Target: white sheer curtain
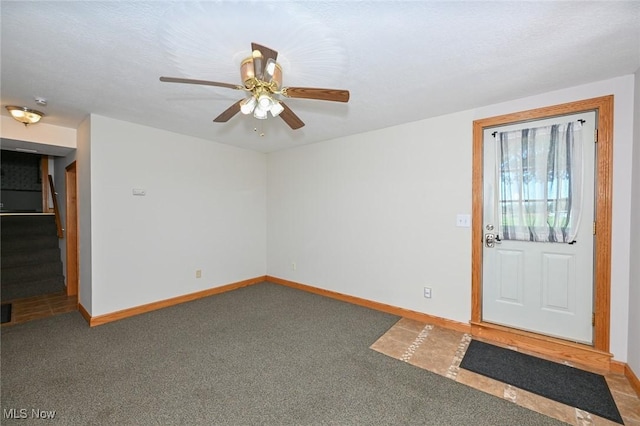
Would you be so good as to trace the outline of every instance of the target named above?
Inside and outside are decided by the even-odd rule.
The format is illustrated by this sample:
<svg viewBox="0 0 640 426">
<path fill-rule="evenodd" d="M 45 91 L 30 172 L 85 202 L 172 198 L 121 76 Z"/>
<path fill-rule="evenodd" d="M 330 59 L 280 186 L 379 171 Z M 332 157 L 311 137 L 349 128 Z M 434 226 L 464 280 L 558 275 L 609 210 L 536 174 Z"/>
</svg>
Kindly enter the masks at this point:
<svg viewBox="0 0 640 426">
<path fill-rule="evenodd" d="M 501 238 L 507 240 L 572 243 L 575 239 L 580 219 L 581 198 L 583 179 L 583 169 L 581 126 L 580 122 L 569 123 L 497 133 L 498 143 L 497 151 L 499 168 L 499 210 L 502 233 Z"/>
</svg>

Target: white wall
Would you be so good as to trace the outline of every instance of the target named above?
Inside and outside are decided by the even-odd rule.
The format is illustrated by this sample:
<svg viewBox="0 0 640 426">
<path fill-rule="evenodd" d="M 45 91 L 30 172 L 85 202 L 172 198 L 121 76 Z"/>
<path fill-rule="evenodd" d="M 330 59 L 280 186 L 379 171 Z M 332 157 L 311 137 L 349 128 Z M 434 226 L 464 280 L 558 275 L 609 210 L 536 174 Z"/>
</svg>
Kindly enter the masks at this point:
<svg viewBox="0 0 640 426">
<path fill-rule="evenodd" d="M 471 309 L 470 284 L 471 239 L 470 228 L 456 228 L 456 213 L 471 213 L 472 123 L 475 119 L 611 94 L 615 94 L 614 159 L 611 349 L 616 359 L 626 361 L 628 332 L 629 256 L 632 127 L 633 113 L 633 75 L 595 83 L 421 121 L 409 124 L 268 154 L 267 272 L 271 275 L 339 292 L 462 322 L 469 322 Z M 424 285 L 433 288 L 433 299 L 425 299 L 422 295 Z"/>
<path fill-rule="evenodd" d="M 472 122 L 472 112 L 463 112 L 437 118 L 270 154 L 268 165 L 268 271 L 271 275 L 339 292 L 460 321 L 467 321 L 469 317 L 470 295 L 469 286 L 471 246 L 469 228 L 455 228 L 456 214 L 471 212 L 471 126 L 459 124 Z M 424 285 L 433 288 L 433 298 L 429 300 L 422 297 Z M 291 262 L 296 262 L 296 271 L 291 270 Z"/>
<path fill-rule="evenodd" d="M 634 114 L 635 118 L 634 129 L 633 172 L 632 209 L 631 207 L 632 215 L 631 230 L 630 234 L 632 234 L 630 254 L 631 258 L 629 306 L 629 330 L 628 339 L 629 345 L 627 362 L 637 376 L 640 377 L 640 221 L 638 220 L 640 217 L 640 69 L 635 74 L 635 93 Z"/>
<path fill-rule="evenodd" d="M 266 155 L 96 115 L 91 115 L 90 148 L 91 212 L 91 315 L 96 316 L 263 275 L 266 271 Z M 146 196 L 132 196 L 133 188 L 146 189 Z M 194 272 L 202 269 L 202 278 L 197 279 Z M 82 166 L 79 146 L 78 167 Z M 82 210 L 85 199 L 79 201 Z"/>
<path fill-rule="evenodd" d="M 37 143 L 45 145 L 52 145 L 57 147 L 76 148 L 77 144 L 76 135 L 76 129 L 69 128 L 51 125 L 41 121 L 36 125 L 25 126 L 21 123 L 8 116 L 0 116 L 0 136 L 4 138 Z"/>
</svg>

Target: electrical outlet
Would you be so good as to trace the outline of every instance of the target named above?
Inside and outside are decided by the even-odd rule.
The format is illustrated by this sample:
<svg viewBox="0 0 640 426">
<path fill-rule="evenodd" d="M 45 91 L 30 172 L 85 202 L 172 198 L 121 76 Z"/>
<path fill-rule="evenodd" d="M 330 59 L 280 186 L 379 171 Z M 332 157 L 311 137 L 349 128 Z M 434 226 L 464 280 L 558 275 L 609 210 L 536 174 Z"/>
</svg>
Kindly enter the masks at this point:
<svg viewBox="0 0 640 426">
<path fill-rule="evenodd" d="M 201 278 L 202 276 L 202 271 L 199 269 L 195 271 L 195 274 L 196 278 Z"/>
<path fill-rule="evenodd" d="M 432 296 L 432 289 L 428 287 L 424 287 L 424 297 L 427 298 L 431 298 Z"/>
<path fill-rule="evenodd" d="M 292 262 L 291 265 L 291 269 L 292 271 L 296 271 L 297 270 L 297 266 L 296 262 Z"/>
</svg>

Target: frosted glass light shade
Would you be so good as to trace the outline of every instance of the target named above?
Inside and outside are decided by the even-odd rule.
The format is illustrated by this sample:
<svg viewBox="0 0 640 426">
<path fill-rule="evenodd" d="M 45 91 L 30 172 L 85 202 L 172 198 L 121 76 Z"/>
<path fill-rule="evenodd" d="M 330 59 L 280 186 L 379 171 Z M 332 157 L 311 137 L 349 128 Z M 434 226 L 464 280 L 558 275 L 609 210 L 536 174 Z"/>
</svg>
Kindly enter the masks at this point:
<svg viewBox="0 0 640 426">
<path fill-rule="evenodd" d="M 272 102 L 272 100 L 268 94 L 261 94 L 258 98 L 258 103 L 262 109 L 267 110 L 269 110 L 271 106 Z"/>
<path fill-rule="evenodd" d="M 249 114 L 253 111 L 257 103 L 257 102 L 256 98 L 252 96 L 252 97 L 246 99 L 241 102 L 240 107 L 242 114 L 248 115 Z"/>
<path fill-rule="evenodd" d="M 274 102 L 270 110 L 271 113 L 273 117 L 275 117 L 279 115 L 284 109 L 280 102 Z"/>
<path fill-rule="evenodd" d="M 14 119 L 26 125 L 25 126 L 39 122 L 44 115 L 42 112 L 30 109 L 26 107 L 12 106 L 6 106 L 6 108 Z"/>
<path fill-rule="evenodd" d="M 254 112 L 254 117 L 258 119 L 266 119 L 268 110 L 266 109 L 264 109 L 258 104 L 255 109 Z"/>
</svg>

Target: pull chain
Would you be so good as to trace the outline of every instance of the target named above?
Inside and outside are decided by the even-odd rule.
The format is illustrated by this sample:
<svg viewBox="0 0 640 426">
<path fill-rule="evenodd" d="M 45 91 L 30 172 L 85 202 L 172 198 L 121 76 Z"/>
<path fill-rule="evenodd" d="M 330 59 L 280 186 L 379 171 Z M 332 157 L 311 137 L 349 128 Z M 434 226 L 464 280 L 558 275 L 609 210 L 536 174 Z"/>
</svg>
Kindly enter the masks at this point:
<svg viewBox="0 0 640 426">
<path fill-rule="evenodd" d="M 259 126 L 260 128 L 259 132 L 257 127 L 254 127 L 254 132 L 256 132 L 258 133 L 260 137 L 264 137 L 265 135 L 263 128 L 263 126 L 262 119 Z"/>
</svg>

